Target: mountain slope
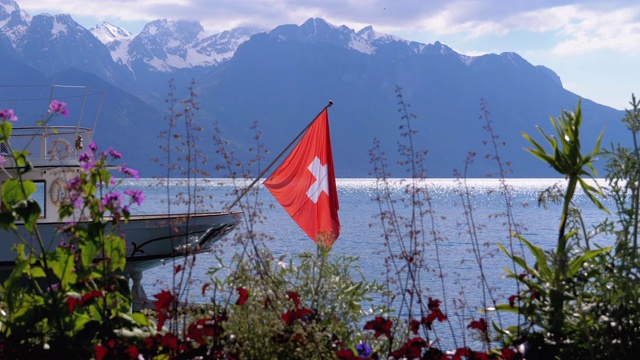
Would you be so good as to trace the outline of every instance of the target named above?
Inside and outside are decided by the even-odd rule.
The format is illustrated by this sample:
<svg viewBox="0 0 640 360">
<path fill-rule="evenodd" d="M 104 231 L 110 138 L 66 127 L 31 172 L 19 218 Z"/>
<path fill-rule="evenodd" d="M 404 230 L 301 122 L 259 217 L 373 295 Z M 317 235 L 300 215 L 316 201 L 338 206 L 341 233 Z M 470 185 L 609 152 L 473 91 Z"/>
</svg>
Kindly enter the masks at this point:
<svg viewBox="0 0 640 360">
<path fill-rule="evenodd" d="M 246 153 L 254 144 L 251 134 L 246 131 L 254 121 L 258 121 L 264 143 L 274 157 L 331 98 L 336 104 L 329 110 L 337 175 L 343 177 L 365 176 L 373 170 L 369 154 L 374 138 L 380 139 L 389 158 L 389 166 L 393 176 L 407 176 L 406 172 L 395 164 L 400 160 L 395 149 L 401 123 L 395 88 L 400 86 L 404 101 L 412 106 L 408 110 L 418 116 L 412 124 L 418 132 L 416 143 L 418 147 L 429 151 L 426 166 L 432 177 L 452 177 L 455 168 L 462 169 L 468 152 L 476 152 L 480 157 L 491 150 L 482 144 L 492 137 L 483 129 L 481 99 L 485 101 L 496 134 L 507 143 L 503 161 L 513 161 L 513 176 L 529 177 L 554 175 L 550 169 L 521 149 L 526 145 L 520 134 L 521 130 L 536 135 L 535 125 L 539 124 L 549 132 L 548 115 L 559 115 L 561 108 L 570 109 L 577 104 L 578 96 L 562 88 L 558 78 L 546 68 L 533 66 L 514 53 L 494 54 L 471 58 L 460 55 L 439 42 L 417 50 L 416 46 L 404 41 L 392 41 L 379 46 L 371 56 L 347 46 L 342 36 L 316 34 L 317 26 L 310 35 L 304 27 L 287 26 L 266 34 L 256 35 L 239 47 L 234 57 L 202 79 L 198 92 L 203 111 L 222 120 L 222 129 L 237 140 L 239 153 Z M 621 139 L 620 112 L 583 99 L 585 119 L 584 133 L 588 149 L 604 126 L 608 127 L 605 139 Z M 470 175 L 482 177 L 495 171 L 495 164 L 477 159 Z M 290 36 L 281 36 L 285 30 Z"/>
</svg>

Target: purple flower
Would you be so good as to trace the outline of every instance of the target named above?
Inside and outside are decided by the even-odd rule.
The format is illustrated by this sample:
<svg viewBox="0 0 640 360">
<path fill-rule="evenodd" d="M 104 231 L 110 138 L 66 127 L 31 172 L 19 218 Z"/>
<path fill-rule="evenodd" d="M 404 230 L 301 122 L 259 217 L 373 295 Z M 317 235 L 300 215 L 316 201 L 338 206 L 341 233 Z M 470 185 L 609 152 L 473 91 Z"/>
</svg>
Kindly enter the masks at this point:
<svg viewBox="0 0 640 360">
<path fill-rule="evenodd" d="M 96 167 L 96 163 L 93 159 L 93 155 L 87 152 L 84 152 L 79 155 L 78 160 L 79 161 L 81 166 L 85 171 L 85 172 L 89 172 L 91 170 Z"/>
<path fill-rule="evenodd" d="M 0 110 L 0 120 L 5 121 L 7 120 L 15 122 L 18 118 L 14 115 L 14 113 L 12 109 L 7 109 L 3 110 Z"/>
<path fill-rule="evenodd" d="M 102 211 L 106 208 L 112 210 L 117 210 L 121 208 L 121 204 L 122 196 L 123 195 L 118 192 L 114 191 L 105 195 L 102 199 L 100 209 Z"/>
<path fill-rule="evenodd" d="M 132 203 L 136 203 L 139 207 L 144 199 L 144 197 L 143 193 L 141 190 L 137 190 L 127 189 L 124 193 L 130 197 L 131 204 Z"/>
<path fill-rule="evenodd" d="M 80 154 L 78 158 L 79 162 L 85 163 L 90 161 L 90 155 L 86 152 L 84 152 Z"/>
<path fill-rule="evenodd" d="M 96 141 L 92 141 L 89 145 L 89 150 L 93 153 L 95 153 L 96 152 L 98 148 L 96 143 L 94 142 Z"/>
<path fill-rule="evenodd" d="M 119 171 L 128 176 L 137 179 L 139 179 L 138 172 L 137 170 L 133 169 L 127 167 L 126 164 L 124 164 L 118 167 L 118 171 Z"/>
<path fill-rule="evenodd" d="M 80 186 L 81 182 L 79 176 L 75 176 L 75 177 L 67 181 L 67 184 L 69 188 L 76 188 Z"/>
<path fill-rule="evenodd" d="M 63 102 L 57 101 L 59 100 L 52 100 L 49 106 L 49 112 L 53 114 L 58 113 L 67 118 L 68 114 L 67 104 Z"/>
<path fill-rule="evenodd" d="M 65 227 L 72 227 L 77 225 L 78 223 L 78 222 L 74 220 L 70 220 L 72 221 L 69 221 L 65 223 Z"/>
<path fill-rule="evenodd" d="M 73 208 L 77 209 L 81 209 L 84 203 L 83 199 L 79 197 L 76 197 L 73 201 Z"/>
<path fill-rule="evenodd" d="M 104 154 L 105 156 L 110 155 L 112 159 L 118 159 L 122 158 L 122 154 L 121 153 L 117 151 L 112 148 L 108 148 L 110 149 Z"/>
<path fill-rule="evenodd" d="M 0 155 L 0 167 L 3 167 L 6 162 L 6 158 L 4 156 Z"/>
<path fill-rule="evenodd" d="M 369 357 L 370 353 L 371 353 L 371 349 L 368 345 L 368 344 L 364 342 L 357 345 L 356 346 L 356 350 L 358 353 L 359 357 L 363 357 L 365 358 Z"/>
</svg>

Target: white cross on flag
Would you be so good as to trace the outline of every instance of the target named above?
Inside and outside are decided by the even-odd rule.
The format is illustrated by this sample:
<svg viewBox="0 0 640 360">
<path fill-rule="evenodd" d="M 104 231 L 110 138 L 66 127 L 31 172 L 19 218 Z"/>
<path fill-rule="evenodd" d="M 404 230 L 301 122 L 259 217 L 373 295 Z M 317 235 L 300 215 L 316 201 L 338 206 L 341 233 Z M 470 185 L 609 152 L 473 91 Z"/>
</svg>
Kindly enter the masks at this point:
<svg viewBox="0 0 640 360">
<path fill-rule="evenodd" d="M 300 141 L 284 161 L 264 183 L 267 188 L 288 213 L 313 241 L 328 247 L 339 237 L 340 225 L 338 214 L 339 207 L 328 123 L 328 112 L 326 107 L 313 122 Z"/>
</svg>

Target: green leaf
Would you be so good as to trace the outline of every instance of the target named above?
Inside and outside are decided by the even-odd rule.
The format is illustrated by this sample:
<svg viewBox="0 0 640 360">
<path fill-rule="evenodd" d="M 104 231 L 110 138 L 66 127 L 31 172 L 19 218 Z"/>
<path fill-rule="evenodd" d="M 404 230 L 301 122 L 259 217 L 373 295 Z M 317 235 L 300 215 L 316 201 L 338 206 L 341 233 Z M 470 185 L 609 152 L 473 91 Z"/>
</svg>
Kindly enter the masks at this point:
<svg viewBox="0 0 640 360">
<path fill-rule="evenodd" d="M 523 237 L 518 235 L 516 237 L 520 240 L 525 243 L 536 260 L 537 266 L 539 270 L 540 276 L 542 279 L 549 280 L 553 277 L 552 273 L 548 265 L 549 258 L 545 252 L 539 247 L 532 244 Z"/>
<path fill-rule="evenodd" d="M 105 252 L 104 257 L 110 259 L 109 263 L 111 271 L 123 271 L 126 264 L 126 256 L 125 252 L 126 250 L 124 240 L 120 237 L 114 234 L 107 234 L 105 237 L 104 250 Z"/>
<path fill-rule="evenodd" d="M 103 322 L 103 318 L 101 310 L 96 304 L 92 304 L 88 306 L 90 316 L 95 320 L 99 322 Z"/>
<path fill-rule="evenodd" d="M 520 310 L 519 306 L 514 304 L 513 308 L 510 304 L 498 304 L 494 307 L 497 311 L 508 312 L 519 314 L 520 314 Z"/>
<path fill-rule="evenodd" d="M 537 271 L 529 267 L 524 259 L 516 255 L 514 255 L 507 251 L 502 244 L 498 243 L 498 247 L 510 258 L 515 262 L 522 268 L 529 273 L 534 273 L 537 277 Z"/>
<path fill-rule="evenodd" d="M 17 227 L 15 224 L 16 219 L 13 212 L 0 212 L 0 228 L 6 231 L 8 231 L 12 229 L 17 229 Z"/>
<path fill-rule="evenodd" d="M 0 141 L 5 141 L 10 138 L 12 131 L 12 122 L 8 121 L 2 121 L 4 122 L 0 122 Z"/>
<path fill-rule="evenodd" d="M 605 248 L 604 248 L 585 251 L 582 255 L 574 259 L 570 263 L 568 276 L 571 277 L 575 276 L 581 268 L 584 263 L 590 259 L 594 257 L 603 253 L 609 252 L 613 248 L 610 246 Z"/>
<path fill-rule="evenodd" d="M 80 242 L 79 249 L 81 253 L 81 258 L 82 264 L 84 268 L 88 268 L 93 262 L 95 260 L 99 250 L 99 247 L 97 243 L 91 239 L 87 239 L 84 241 Z"/>
<path fill-rule="evenodd" d="M 41 209 L 39 204 L 33 199 L 28 199 L 26 200 L 22 200 L 14 204 L 12 208 L 15 212 L 24 222 L 25 228 L 31 233 L 34 231 L 41 213 Z"/>
<path fill-rule="evenodd" d="M 21 167 L 25 167 L 26 168 L 22 170 L 22 173 L 26 173 L 28 171 L 32 168 L 31 164 L 28 160 L 28 156 L 31 154 L 29 151 L 23 150 L 25 151 L 13 151 L 12 155 L 16 164 Z"/>
<path fill-rule="evenodd" d="M 148 318 L 143 314 L 138 312 L 128 314 L 124 313 L 120 314 L 122 318 L 130 320 L 133 323 L 138 326 L 151 326 L 151 324 Z"/>
<path fill-rule="evenodd" d="M 77 279 L 77 275 L 74 271 L 74 256 L 67 247 L 57 247 L 53 253 L 49 253 L 45 255 L 47 258 L 47 263 L 50 269 L 60 281 L 61 288 L 66 290 L 70 283 L 74 283 Z"/>
<path fill-rule="evenodd" d="M 73 331 L 75 332 L 79 332 L 84 329 L 85 325 L 92 320 L 90 316 L 88 314 L 84 313 L 77 316 L 75 316 L 73 324 Z"/>
<path fill-rule="evenodd" d="M 36 190 L 36 186 L 32 181 L 26 180 L 21 182 L 16 179 L 7 179 L 2 185 L 2 200 L 7 207 L 11 208 L 20 201 L 26 201 L 32 193 L 33 194 Z"/>
</svg>

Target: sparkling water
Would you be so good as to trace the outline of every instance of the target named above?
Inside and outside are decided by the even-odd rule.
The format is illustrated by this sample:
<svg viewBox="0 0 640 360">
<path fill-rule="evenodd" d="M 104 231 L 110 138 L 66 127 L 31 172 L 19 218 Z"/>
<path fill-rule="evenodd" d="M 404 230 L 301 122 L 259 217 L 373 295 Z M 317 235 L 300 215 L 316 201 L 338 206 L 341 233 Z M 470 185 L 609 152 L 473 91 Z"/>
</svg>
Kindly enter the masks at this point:
<svg viewBox="0 0 640 360">
<path fill-rule="evenodd" d="M 506 214 L 508 208 L 519 232 L 529 241 L 546 249 L 553 249 L 557 241 L 561 204 L 551 204 L 546 208 L 538 206 L 538 196 L 545 189 L 555 184 L 565 185 L 564 179 L 509 179 L 504 184 L 495 179 L 428 179 L 418 185 L 428 190 L 435 228 L 441 238 L 438 242 L 441 271 L 438 267 L 434 243 L 428 236 L 425 257 L 432 270 L 421 274 L 421 282 L 427 296 L 448 301 L 450 320 L 453 312 L 453 299 L 467 303 L 466 311 L 458 310 L 458 316 L 466 319 L 483 316 L 479 311 L 483 306 L 479 266 L 473 251 L 472 235 L 476 237 L 486 278 L 498 303 L 506 303 L 509 296 L 516 293 L 514 280 L 504 278 L 505 268 L 513 269 L 512 263 L 497 247 L 498 242 L 509 250 L 509 231 Z M 341 235 L 330 250 L 334 253 L 359 257 L 358 264 L 368 278 L 384 281 L 385 275 L 384 259 L 390 251 L 384 245 L 383 228 L 379 219 L 380 205 L 374 199 L 379 193 L 379 183 L 374 179 L 338 179 L 337 184 L 340 206 Z M 166 186 L 154 187 L 159 181 L 153 178 L 125 182 L 123 186 L 143 189 L 146 196 L 143 206 L 137 211 L 144 213 L 167 212 L 167 198 L 173 198 L 176 194 L 197 191 L 200 195 L 212 196 L 203 204 L 189 208 L 184 205 L 172 205 L 171 212 L 208 210 L 223 211 L 236 197 L 229 195 L 234 186 L 232 181 L 227 179 L 198 180 L 188 187 L 179 180 L 172 180 L 169 192 Z M 263 212 L 267 219 L 263 224 L 255 224 L 255 230 L 273 236 L 274 240 L 266 242 L 275 256 L 285 255 L 292 257 L 301 252 L 315 252 L 315 245 L 278 204 L 267 190 L 258 185 L 258 195 L 251 195 L 250 201 L 262 202 Z M 170 262 L 145 272 L 142 283 L 149 297 L 172 286 L 173 266 Z M 192 273 L 193 287 L 191 302 L 207 302 L 208 298 L 201 296 L 200 287 L 209 280 L 208 270 L 216 262 L 214 254 L 203 254 L 198 257 Z M 411 180 L 393 179 L 387 183 L 387 191 L 391 198 L 398 200 L 393 206 L 397 214 L 411 216 L 411 206 L 404 206 L 399 200 L 406 197 L 405 189 Z M 590 225 L 604 220 L 607 215 L 593 206 L 586 197 L 579 192 L 573 202 L 580 207 L 589 231 Z M 229 259 L 236 250 L 230 244 L 221 258 Z M 590 244 L 608 245 L 610 239 L 599 237 Z M 421 218 L 427 222 L 426 230 L 430 231 L 431 217 L 427 214 Z M 514 249 L 521 251 L 520 242 L 512 238 Z M 471 211 L 462 203 L 468 199 L 471 205 Z M 444 293 L 440 278 L 441 272 L 444 279 Z M 475 231 L 468 231 L 471 220 Z M 504 192 L 505 184 L 508 190 L 506 198 Z M 534 263 L 529 254 L 528 262 Z M 240 187 L 248 185 L 241 182 Z"/>
</svg>

